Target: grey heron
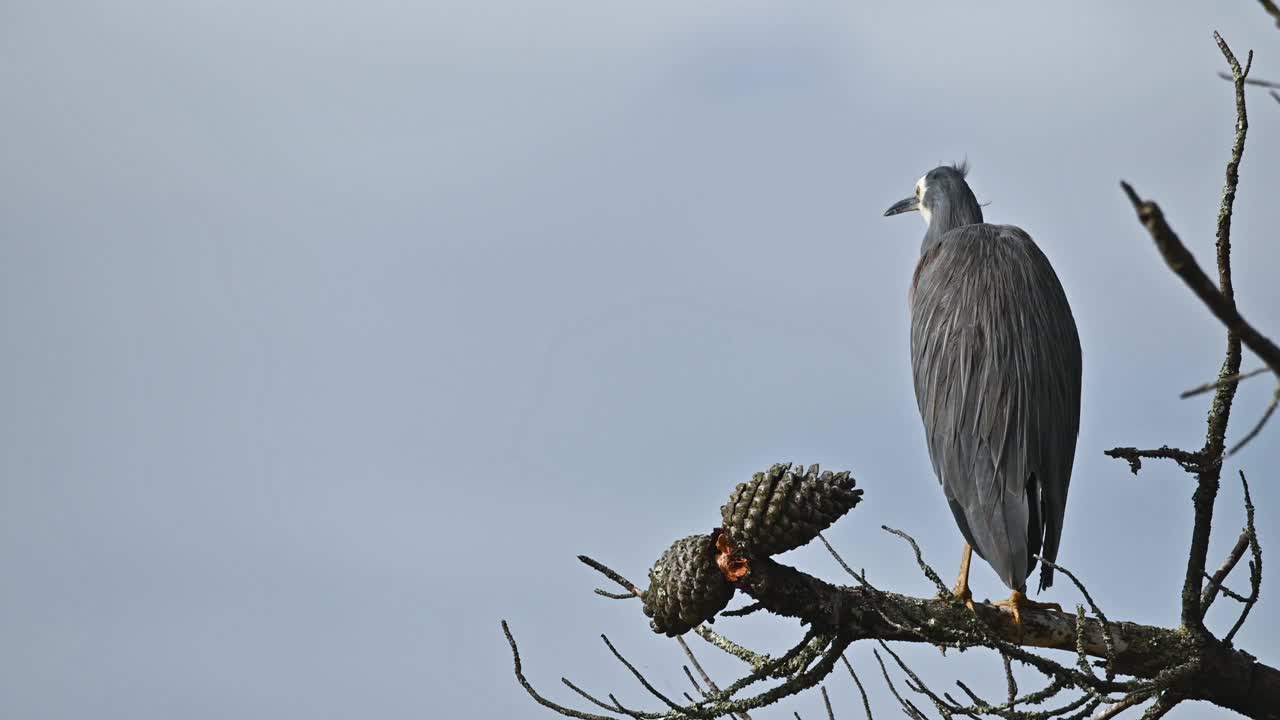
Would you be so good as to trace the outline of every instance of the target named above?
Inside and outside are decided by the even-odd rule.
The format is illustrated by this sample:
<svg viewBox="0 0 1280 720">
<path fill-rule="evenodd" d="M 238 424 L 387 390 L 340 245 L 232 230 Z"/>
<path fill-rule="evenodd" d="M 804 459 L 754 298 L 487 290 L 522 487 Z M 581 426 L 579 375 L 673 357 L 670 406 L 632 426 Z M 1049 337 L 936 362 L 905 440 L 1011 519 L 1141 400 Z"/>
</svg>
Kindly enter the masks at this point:
<svg viewBox="0 0 1280 720">
<path fill-rule="evenodd" d="M 886 216 L 918 210 L 927 226 L 911 285 L 911 353 L 915 391 L 932 465 L 966 544 L 954 595 L 973 608 L 968 576 L 972 551 L 988 562 L 1011 591 L 1010 599 L 996 604 L 1009 607 L 1019 627 L 1026 607 L 1057 607 L 1026 598 L 1026 581 L 1040 556 L 1052 562 L 1057 558 L 1080 420 L 1081 352 L 1077 330 L 1065 292 L 1052 266 L 1027 232 L 1015 226 L 984 223 L 982 210 L 968 184 L 965 166 L 940 166 L 917 181 L 914 195 L 889 207 Z M 1053 568 L 1041 562 L 1039 590 L 1052 585 Z"/>
</svg>

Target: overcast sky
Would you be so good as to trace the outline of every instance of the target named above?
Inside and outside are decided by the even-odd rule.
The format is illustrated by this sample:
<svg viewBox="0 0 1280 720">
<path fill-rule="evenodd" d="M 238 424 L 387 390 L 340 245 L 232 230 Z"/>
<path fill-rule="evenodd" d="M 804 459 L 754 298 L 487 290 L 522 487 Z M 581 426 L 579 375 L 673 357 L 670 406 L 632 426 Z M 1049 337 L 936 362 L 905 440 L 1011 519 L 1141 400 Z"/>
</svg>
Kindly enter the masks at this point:
<svg viewBox="0 0 1280 720">
<path fill-rule="evenodd" d="M 924 595 L 931 589 L 884 523 L 912 532 L 942 574 L 953 576 L 962 543 L 930 469 L 910 381 L 906 292 L 923 229 L 917 217 L 881 217 L 934 164 L 967 158 L 988 219 L 1026 227 L 1054 264 L 1073 305 L 1084 348 L 1083 421 L 1060 561 L 1084 578 L 1111 618 L 1174 625 L 1190 526 L 1190 477 L 1156 462 L 1137 477 L 1101 451 L 1116 445 L 1199 447 L 1208 399 L 1178 400 L 1178 392 L 1215 376 L 1224 344 L 1222 330 L 1162 264 L 1117 185 L 1122 177 L 1156 200 L 1200 261 L 1207 263 L 1234 119 L 1230 88 L 1210 32 L 1218 28 L 1240 55 L 1256 49 L 1255 74 L 1280 80 L 1280 35 L 1255 2 L 840 2 L 682 1 L 62 2 L 7 0 L 0 8 L 0 363 L 0 717 L 29 718 L 549 718 L 516 686 L 498 619 L 510 619 L 533 683 L 568 702 L 561 675 L 638 706 L 646 696 L 598 642 L 605 631 L 666 691 L 684 690 L 677 645 L 650 632 L 638 606 L 593 596 L 599 580 L 573 557 L 588 552 L 638 581 L 671 540 L 713 527 L 728 490 L 774 461 L 795 461 L 854 471 L 866 500 L 827 535 L 880 586 Z M 1280 336 L 1279 205 L 1280 105 L 1256 91 L 1235 222 L 1237 300 L 1258 327 Z M 1237 470 L 1250 473 L 1265 551 L 1280 550 L 1279 425 L 1227 464 L 1210 561 L 1215 567 L 1243 522 Z M 991 656 L 908 647 L 905 654 L 941 688 L 959 677 L 1002 693 Z M 1271 665 L 1280 663 L 1280 590 L 1273 576 L 1239 643 Z M 751 619 L 719 627 L 768 650 L 789 646 L 803 632 L 794 623 Z M 1262 377 L 1242 386 L 1229 437 L 1238 439 L 1260 414 L 1274 386 Z M 865 643 L 852 648 L 882 718 L 897 715 Z M 840 570 L 814 547 L 787 559 L 837 582 Z M 861 717 L 847 678 L 829 681 L 840 718 Z M 820 698 L 806 695 L 760 717 L 820 716 Z M 972 581 L 979 599 L 1007 593 L 984 564 Z M 743 669 L 693 640 L 720 681 Z M 1073 607 L 1079 595 L 1062 580 L 1045 597 Z M 1221 600 L 1210 624 L 1225 631 L 1236 606 Z M 1183 706 L 1172 718 L 1219 718 L 1209 706 Z"/>
</svg>

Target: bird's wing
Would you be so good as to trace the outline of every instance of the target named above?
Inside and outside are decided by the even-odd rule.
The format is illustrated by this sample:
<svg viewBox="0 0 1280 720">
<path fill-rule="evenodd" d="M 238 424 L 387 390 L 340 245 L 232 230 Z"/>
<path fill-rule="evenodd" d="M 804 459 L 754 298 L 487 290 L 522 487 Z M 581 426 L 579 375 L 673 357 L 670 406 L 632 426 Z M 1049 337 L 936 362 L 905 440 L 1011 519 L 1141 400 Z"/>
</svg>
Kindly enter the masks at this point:
<svg viewBox="0 0 1280 720">
<path fill-rule="evenodd" d="M 978 224 L 952 230 L 922 256 L 913 284 L 911 346 L 915 389 L 926 432 L 931 460 L 964 536 L 1013 589 L 1020 589 L 1034 565 L 1033 554 L 1056 560 L 1079 423 L 1081 356 L 1076 327 L 1063 289 L 1049 262 L 1027 234 L 1016 227 Z M 1042 567 L 1041 590 L 1052 583 L 1052 569 Z"/>
</svg>

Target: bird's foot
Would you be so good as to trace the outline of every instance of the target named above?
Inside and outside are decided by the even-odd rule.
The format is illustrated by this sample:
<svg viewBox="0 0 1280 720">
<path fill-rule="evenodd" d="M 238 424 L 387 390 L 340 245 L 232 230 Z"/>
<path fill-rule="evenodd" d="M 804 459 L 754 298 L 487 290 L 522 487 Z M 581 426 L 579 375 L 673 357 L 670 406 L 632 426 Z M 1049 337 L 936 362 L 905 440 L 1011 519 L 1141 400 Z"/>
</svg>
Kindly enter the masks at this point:
<svg viewBox="0 0 1280 720">
<path fill-rule="evenodd" d="M 1014 590 L 1009 599 L 993 603 L 997 607 L 1009 607 L 1013 616 L 1014 624 L 1021 630 L 1023 624 L 1022 611 L 1030 609 L 1063 611 L 1059 604 L 1034 601 L 1027 597 L 1024 593 Z"/>
<path fill-rule="evenodd" d="M 976 609 L 971 590 L 966 584 L 960 585 L 959 583 L 953 591 L 954 598 L 958 601 L 963 602 L 966 607 L 972 612 L 976 612 Z"/>
</svg>

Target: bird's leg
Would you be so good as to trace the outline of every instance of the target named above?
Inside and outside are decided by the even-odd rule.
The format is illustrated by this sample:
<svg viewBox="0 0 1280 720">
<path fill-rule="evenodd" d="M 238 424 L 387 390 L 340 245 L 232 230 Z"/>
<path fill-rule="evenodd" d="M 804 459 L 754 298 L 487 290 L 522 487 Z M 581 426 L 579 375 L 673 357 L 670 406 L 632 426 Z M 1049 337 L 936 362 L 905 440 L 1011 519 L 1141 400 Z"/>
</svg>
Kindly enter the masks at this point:
<svg viewBox="0 0 1280 720">
<path fill-rule="evenodd" d="M 1045 603 L 1032 600 L 1020 591 L 1014 590 L 1009 599 L 993 603 L 998 607 L 1010 607 L 1015 625 L 1021 630 L 1023 622 L 1022 617 L 1022 611 L 1028 609 L 1055 610 L 1063 613 L 1061 606 L 1056 603 Z"/>
<path fill-rule="evenodd" d="M 972 594 L 968 584 L 972 552 L 972 548 L 967 542 L 964 547 L 960 571 L 954 591 L 954 595 L 956 599 L 962 601 L 970 611 L 975 611 L 975 606 L 972 598 Z"/>
</svg>

